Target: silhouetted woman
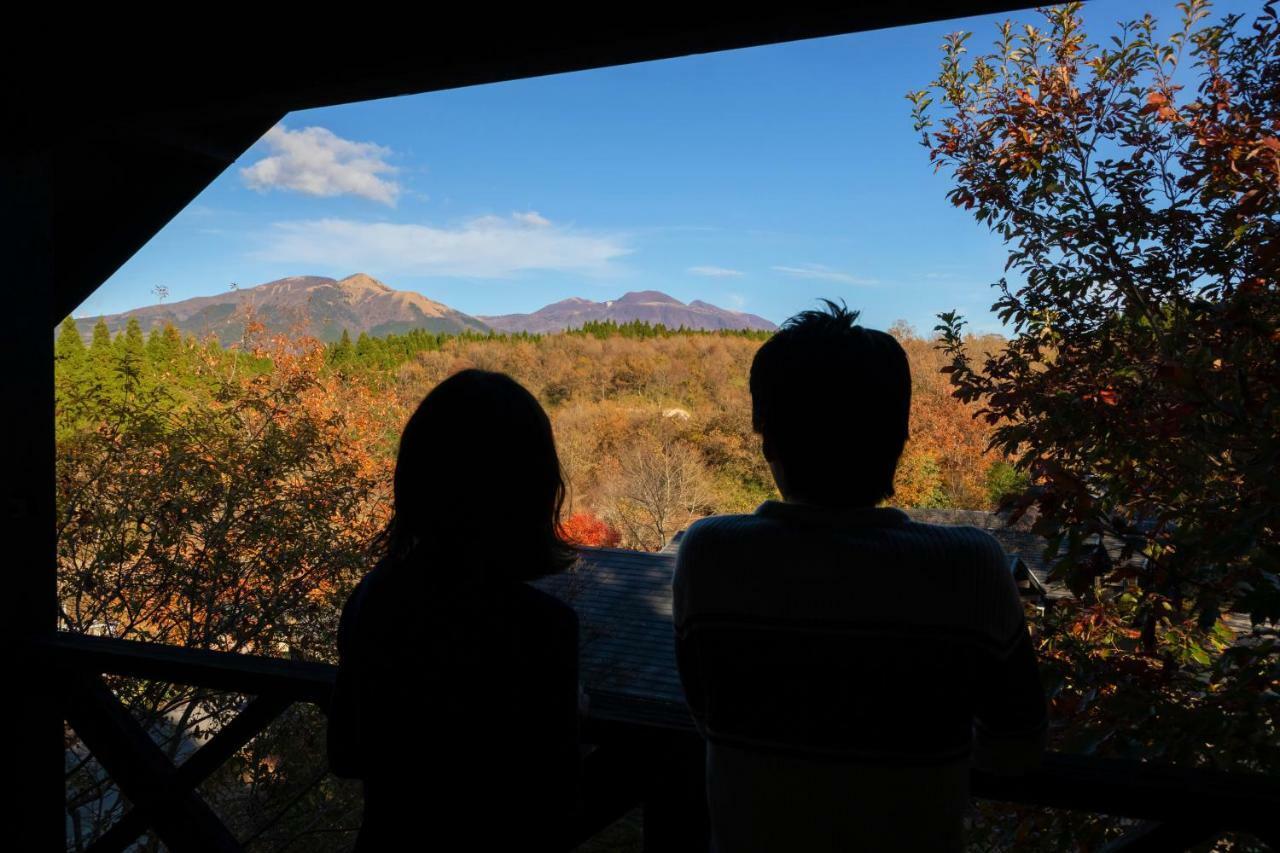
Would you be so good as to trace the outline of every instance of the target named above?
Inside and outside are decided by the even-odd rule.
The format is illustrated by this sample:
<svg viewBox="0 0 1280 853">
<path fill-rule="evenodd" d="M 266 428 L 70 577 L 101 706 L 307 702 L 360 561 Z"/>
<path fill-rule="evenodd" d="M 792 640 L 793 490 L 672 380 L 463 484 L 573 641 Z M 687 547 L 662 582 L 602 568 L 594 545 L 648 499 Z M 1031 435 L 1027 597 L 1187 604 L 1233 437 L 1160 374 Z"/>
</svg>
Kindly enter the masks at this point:
<svg viewBox="0 0 1280 853">
<path fill-rule="evenodd" d="M 418 849 L 553 849 L 579 798 L 577 619 L 572 608 L 524 582 L 568 568 L 575 554 L 557 535 L 565 489 L 548 417 L 532 395 L 507 375 L 468 369 L 445 380 L 426 396 L 403 430 L 394 477 L 394 515 L 382 537 L 384 556 L 359 584 L 344 607 L 338 632 L 339 674 L 330 721 L 328 751 L 335 774 L 364 781 L 365 811 L 356 850 Z"/>
</svg>

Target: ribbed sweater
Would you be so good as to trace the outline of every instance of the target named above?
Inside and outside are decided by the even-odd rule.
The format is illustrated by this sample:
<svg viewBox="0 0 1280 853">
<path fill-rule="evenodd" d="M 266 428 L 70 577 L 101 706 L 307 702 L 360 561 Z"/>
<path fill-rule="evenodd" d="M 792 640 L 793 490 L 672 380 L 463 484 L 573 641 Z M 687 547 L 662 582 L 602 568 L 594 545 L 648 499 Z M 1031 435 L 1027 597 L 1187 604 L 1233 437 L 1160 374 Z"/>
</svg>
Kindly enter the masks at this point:
<svg viewBox="0 0 1280 853">
<path fill-rule="evenodd" d="M 1016 772 L 1037 762 L 1045 736 L 1046 704 L 1018 593 L 1003 549 L 991 535 L 975 528 L 918 524 L 896 508 L 839 510 L 768 500 L 753 514 L 704 518 L 690 527 L 681 543 L 672 582 L 677 661 L 690 710 L 707 743 L 707 793 L 715 851 L 961 849 L 970 761 L 1004 772 Z"/>
</svg>

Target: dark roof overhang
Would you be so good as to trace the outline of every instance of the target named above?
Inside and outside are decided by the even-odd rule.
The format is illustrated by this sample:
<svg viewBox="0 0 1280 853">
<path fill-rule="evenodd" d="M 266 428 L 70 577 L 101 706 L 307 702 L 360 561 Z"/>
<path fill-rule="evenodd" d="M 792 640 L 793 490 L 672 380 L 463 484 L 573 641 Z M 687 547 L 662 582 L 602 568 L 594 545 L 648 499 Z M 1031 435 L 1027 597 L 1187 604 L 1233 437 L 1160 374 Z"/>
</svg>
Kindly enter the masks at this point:
<svg viewBox="0 0 1280 853">
<path fill-rule="evenodd" d="M 2 149 L 17 160 L 37 161 L 51 177 L 54 296 L 50 324 L 69 313 L 278 120 L 290 111 L 392 96 L 1017 9 L 1029 3 L 965 2 L 777 6 L 736 16 L 720 8 L 613 7 L 607 17 L 580 8 L 511 12 L 478 5 L 403 22 L 387 9 L 345 16 L 306 24 L 270 22 L 229 15 L 167 29 L 150 12 L 145 23 L 116 18 L 81 44 L 57 50 L 32 42 L 30 57 L 16 57 Z"/>
</svg>

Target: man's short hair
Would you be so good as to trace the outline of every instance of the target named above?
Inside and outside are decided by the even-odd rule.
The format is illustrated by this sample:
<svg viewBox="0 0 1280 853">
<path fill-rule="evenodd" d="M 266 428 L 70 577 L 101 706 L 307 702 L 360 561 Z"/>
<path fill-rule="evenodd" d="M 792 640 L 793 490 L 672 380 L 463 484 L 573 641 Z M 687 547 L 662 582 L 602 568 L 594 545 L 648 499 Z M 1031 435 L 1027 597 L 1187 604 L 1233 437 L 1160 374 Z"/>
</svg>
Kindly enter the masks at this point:
<svg viewBox="0 0 1280 853">
<path fill-rule="evenodd" d="M 894 474 L 908 434 L 911 382 L 906 353 L 890 334 L 856 325 L 860 313 L 825 299 L 826 310 L 808 310 L 791 317 L 756 353 L 750 375 L 753 427 L 763 438 L 767 455 L 784 467 L 788 490 L 804 500 L 839 506 L 873 505 L 892 495 Z"/>
</svg>

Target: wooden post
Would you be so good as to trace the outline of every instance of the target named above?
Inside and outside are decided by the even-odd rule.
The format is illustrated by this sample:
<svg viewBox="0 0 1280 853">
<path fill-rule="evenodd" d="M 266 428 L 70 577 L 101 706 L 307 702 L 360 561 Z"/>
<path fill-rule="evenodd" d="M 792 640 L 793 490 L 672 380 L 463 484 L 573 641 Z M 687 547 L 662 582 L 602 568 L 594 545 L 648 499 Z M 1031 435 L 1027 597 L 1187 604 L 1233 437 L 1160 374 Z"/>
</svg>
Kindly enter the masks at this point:
<svg viewBox="0 0 1280 853">
<path fill-rule="evenodd" d="M 53 633 L 57 627 L 54 485 L 53 305 L 52 164 L 48 151 L 27 151 L 0 159 L 0 230 L 4 244 L 6 324 L 0 339 L 0 422 L 4 460 L 0 486 L 0 542 L 4 543 L 6 561 L 0 607 L 8 687 L 3 705 L 4 737 L 13 750 L 8 776 L 18 793 L 5 834 L 23 851 L 63 850 L 65 837 L 64 728 L 48 679 L 48 669 L 37 665 L 29 648 L 30 640 Z"/>
<path fill-rule="evenodd" d="M 701 738 L 685 735 L 671 738 L 650 750 L 651 762 L 646 769 L 643 802 L 643 846 L 646 853 L 665 851 L 672 853 L 706 853 L 709 847 L 709 828 L 705 788 L 705 750 Z"/>
</svg>

